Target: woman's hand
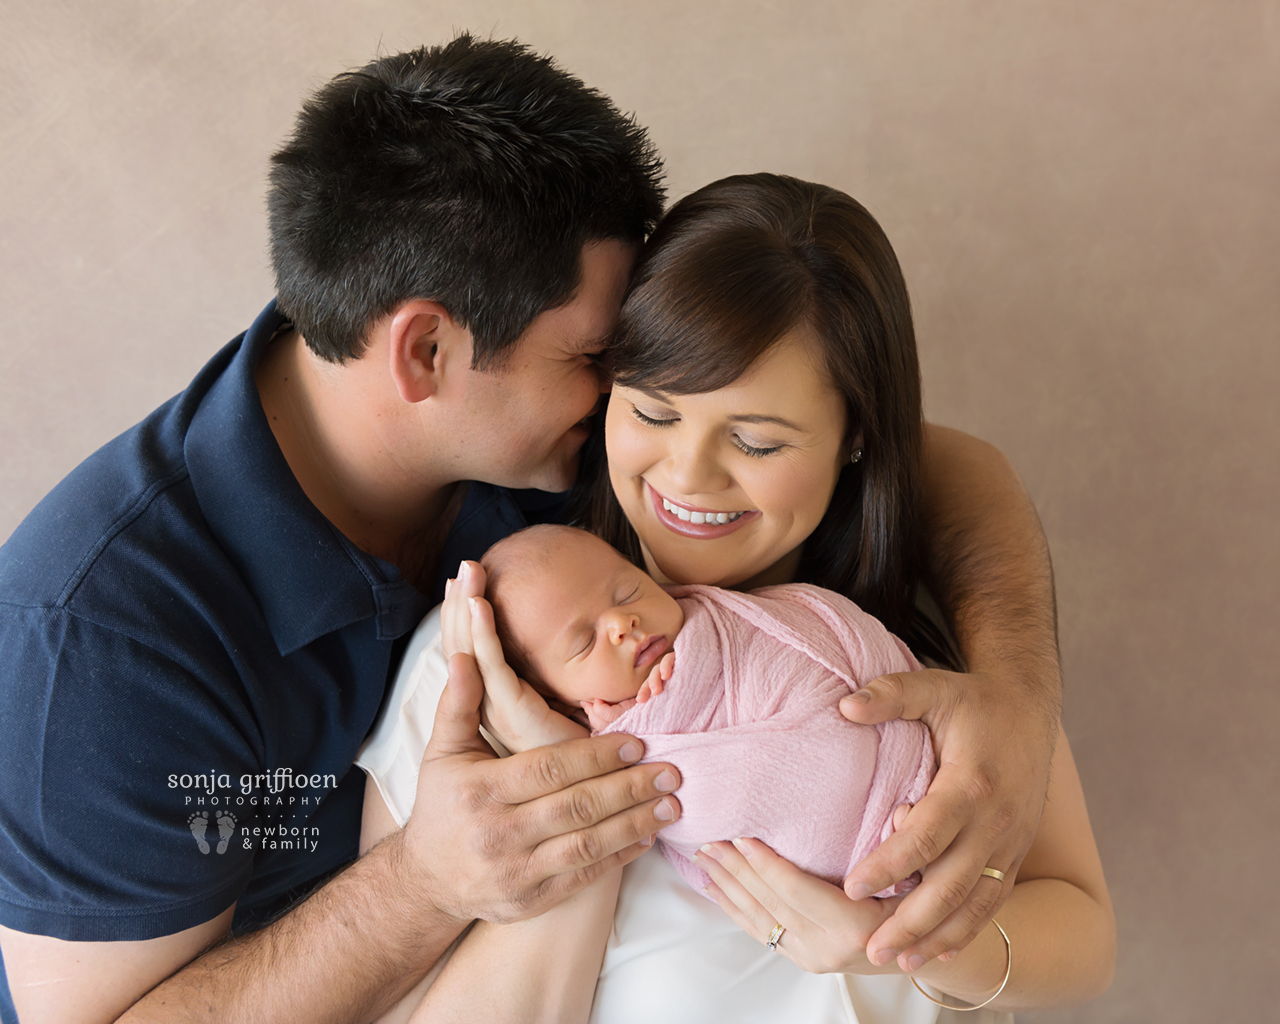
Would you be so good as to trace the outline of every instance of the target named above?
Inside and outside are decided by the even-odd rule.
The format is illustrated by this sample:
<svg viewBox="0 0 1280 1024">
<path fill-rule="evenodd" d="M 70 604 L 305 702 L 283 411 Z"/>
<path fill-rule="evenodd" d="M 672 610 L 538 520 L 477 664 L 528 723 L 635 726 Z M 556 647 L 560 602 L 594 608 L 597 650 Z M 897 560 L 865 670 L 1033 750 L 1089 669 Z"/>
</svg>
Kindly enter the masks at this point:
<svg viewBox="0 0 1280 1024">
<path fill-rule="evenodd" d="M 482 596 L 486 579 L 484 569 L 477 562 L 462 562 L 457 578 L 448 584 L 441 615 L 442 640 L 447 659 L 460 652 L 475 659 L 484 683 L 485 693 L 481 709 L 481 720 L 486 729 L 513 753 L 566 740 L 584 737 L 590 734 L 584 726 L 552 710 L 542 696 L 507 665 L 495 630 L 492 607 Z"/>
<path fill-rule="evenodd" d="M 896 973 L 896 966 L 883 967 L 872 964 L 865 955 L 868 939 L 892 914 L 902 898 L 850 900 L 842 890 L 803 872 L 757 839 L 736 839 L 733 843 L 721 842 L 705 845 L 694 859 L 714 880 L 708 891 L 741 929 L 765 943 L 776 922 L 786 928 L 776 950 L 810 973 L 842 973 L 865 974 Z"/>
<path fill-rule="evenodd" d="M 1059 723 L 1025 686 L 1013 685 L 988 673 L 957 674 L 934 669 L 881 677 L 840 702 L 845 718 L 868 725 L 898 718 L 923 720 L 931 731 L 939 765 L 937 775 L 905 825 L 857 865 L 845 881 L 845 892 L 858 901 L 920 870 L 924 882 L 904 899 L 901 909 L 870 938 L 866 953 L 873 963 L 888 963 L 896 957 L 902 970 L 916 970 L 929 959 L 962 949 L 986 925 L 1012 891 L 1017 871 L 1034 839 L 1044 805 Z M 981 874 L 988 866 L 1005 873 L 1003 884 Z"/>
</svg>

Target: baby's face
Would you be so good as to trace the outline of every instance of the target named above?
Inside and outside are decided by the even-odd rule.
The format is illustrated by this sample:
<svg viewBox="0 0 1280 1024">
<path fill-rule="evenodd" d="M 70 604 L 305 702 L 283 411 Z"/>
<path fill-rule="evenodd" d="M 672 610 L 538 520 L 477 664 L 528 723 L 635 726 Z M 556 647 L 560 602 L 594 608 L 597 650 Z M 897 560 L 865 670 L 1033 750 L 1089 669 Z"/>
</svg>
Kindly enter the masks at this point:
<svg viewBox="0 0 1280 1024">
<path fill-rule="evenodd" d="M 528 652 L 535 668 L 549 687 L 570 705 L 599 698 L 613 703 L 632 698 L 663 655 L 670 651 L 685 618 L 679 604 L 650 577 L 600 539 L 584 534 L 557 541 L 541 572 L 520 573 L 506 599 L 510 627 Z"/>
</svg>

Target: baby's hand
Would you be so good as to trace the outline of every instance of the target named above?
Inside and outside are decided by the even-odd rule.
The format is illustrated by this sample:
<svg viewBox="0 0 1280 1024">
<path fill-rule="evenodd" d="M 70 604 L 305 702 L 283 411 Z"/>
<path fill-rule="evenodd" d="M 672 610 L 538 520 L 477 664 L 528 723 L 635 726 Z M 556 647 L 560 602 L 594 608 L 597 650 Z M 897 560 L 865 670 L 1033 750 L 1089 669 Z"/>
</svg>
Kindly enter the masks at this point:
<svg viewBox="0 0 1280 1024">
<path fill-rule="evenodd" d="M 590 701 L 580 701 L 581 706 L 586 713 L 590 727 L 593 733 L 601 730 L 614 722 L 626 711 L 637 703 L 637 699 L 627 699 L 616 704 L 612 704 L 602 699 L 597 698 Z"/>
<path fill-rule="evenodd" d="M 652 697 L 663 692 L 664 682 L 670 679 L 673 671 L 675 657 L 673 652 L 668 652 L 654 667 L 640 688 L 635 699 L 639 703 L 645 703 Z"/>
</svg>

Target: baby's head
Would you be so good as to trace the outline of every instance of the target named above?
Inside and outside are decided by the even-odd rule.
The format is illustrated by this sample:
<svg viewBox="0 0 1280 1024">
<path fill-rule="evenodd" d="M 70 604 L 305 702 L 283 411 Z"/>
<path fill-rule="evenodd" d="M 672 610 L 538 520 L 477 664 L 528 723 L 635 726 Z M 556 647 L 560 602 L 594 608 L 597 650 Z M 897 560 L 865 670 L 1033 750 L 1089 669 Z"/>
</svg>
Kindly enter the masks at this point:
<svg viewBox="0 0 1280 1024">
<path fill-rule="evenodd" d="M 653 668 L 672 647 L 685 618 L 679 604 L 641 569 L 632 564 L 607 543 L 582 530 L 559 526 L 535 526 L 514 534 L 492 546 L 480 560 L 488 576 L 487 595 L 509 665 L 535 688 L 576 708 L 580 702 L 601 699 L 613 704 L 634 697 Z"/>
</svg>

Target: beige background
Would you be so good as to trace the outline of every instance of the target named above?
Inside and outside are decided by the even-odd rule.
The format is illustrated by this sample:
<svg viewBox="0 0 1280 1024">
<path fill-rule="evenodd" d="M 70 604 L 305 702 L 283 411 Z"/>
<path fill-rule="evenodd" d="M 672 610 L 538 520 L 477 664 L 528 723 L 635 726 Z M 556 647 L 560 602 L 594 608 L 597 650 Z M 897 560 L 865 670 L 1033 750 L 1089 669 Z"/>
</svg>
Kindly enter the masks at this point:
<svg viewBox="0 0 1280 1024">
<path fill-rule="evenodd" d="M 0 4 L 0 539 L 79 460 L 181 387 L 216 348 L 244 328 L 272 293 L 264 258 L 263 173 L 304 92 L 376 51 L 447 39 L 456 27 L 519 37 L 550 53 L 648 124 L 668 161 L 673 196 L 726 173 L 767 168 L 825 181 L 850 191 L 880 216 L 902 258 L 915 300 L 930 417 L 991 439 L 1013 458 L 1039 506 L 1057 560 L 1068 721 L 1120 920 L 1119 970 L 1111 993 L 1087 1008 L 1037 1017 L 1045 1022 L 1275 1020 L 1280 972 L 1277 880 L 1277 631 L 1280 318 L 1280 3 L 1233 0 L 837 2 L 376 2 L 14 2 Z"/>
</svg>

